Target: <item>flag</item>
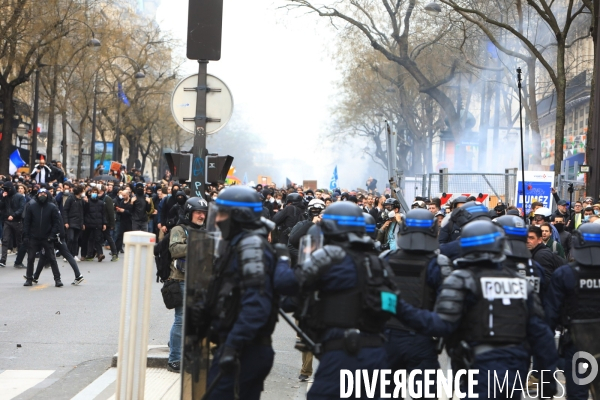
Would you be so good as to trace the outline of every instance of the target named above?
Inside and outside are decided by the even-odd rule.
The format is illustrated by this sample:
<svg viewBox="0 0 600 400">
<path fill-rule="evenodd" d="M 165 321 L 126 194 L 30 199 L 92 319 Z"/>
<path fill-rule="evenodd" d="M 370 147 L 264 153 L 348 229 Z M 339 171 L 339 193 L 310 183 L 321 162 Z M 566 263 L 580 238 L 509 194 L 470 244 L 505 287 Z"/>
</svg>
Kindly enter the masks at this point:
<svg viewBox="0 0 600 400">
<path fill-rule="evenodd" d="M 118 96 L 119 98 L 125 105 L 130 106 L 130 103 L 126 95 L 125 94 L 121 83 L 119 81 L 118 86 Z"/>
<path fill-rule="evenodd" d="M 18 149 L 15 149 L 9 158 L 9 173 L 12 174 L 16 173 L 18 169 L 22 167 L 27 164 L 26 163 L 21 157 Z"/>
<path fill-rule="evenodd" d="M 293 186 L 293 185 L 290 179 L 286 177 L 286 187 L 288 187 L 288 188 Z"/>
<path fill-rule="evenodd" d="M 246 185 L 248 184 L 248 180 L 247 173 L 245 173 L 243 178 L 242 185 Z"/>
<path fill-rule="evenodd" d="M 330 190 L 335 190 L 338 186 L 337 180 L 338 181 L 337 165 L 336 165 L 333 172 L 333 175 L 330 182 Z"/>
</svg>

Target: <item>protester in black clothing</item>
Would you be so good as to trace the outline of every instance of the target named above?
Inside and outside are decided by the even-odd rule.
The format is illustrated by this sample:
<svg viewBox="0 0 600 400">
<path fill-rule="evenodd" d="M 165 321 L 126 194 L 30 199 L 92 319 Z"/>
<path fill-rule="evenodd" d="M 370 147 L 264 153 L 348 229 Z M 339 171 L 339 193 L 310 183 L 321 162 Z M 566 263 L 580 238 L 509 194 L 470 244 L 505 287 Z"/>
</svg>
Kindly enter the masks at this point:
<svg viewBox="0 0 600 400">
<path fill-rule="evenodd" d="M 531 251 L 533 260 L 537 262 L 543 267 L 545 278 L 549 279 L 554 271 L 561 266 L 557 257 L 553 254 L 552 250 L 545 245 L 542 238 L 542 231 L 540 227 L 534 226 L 530 226 L 528 229 L 527 244 L 527 248 Z"/>
<path fill-rule="evenodd" d="M 289 235 L 293 227 L 300 221 L 306 219 L 304 218 L 303 199 L 298 193 L 291 193 L 286 198 L 286 207 L 281 210 L 274 215 L 273 219 L 279 231 L 278 241 L 286 246 L 289 240 Z"/>
<path fill-rule="evenodd" d="M 62 213 L 65 228 L 67 229 L 67 245 L 71 254 L 78 260 L 79 246 L 79 238 L 84 227 L 84 200 L 82 200 L 82 188 L 76 185 L 73 189 L 73 193 L 68 197 L 63 207 L 64 212 Z"/>
<path fill-rule="evenodd" d="M 116 247 L 115 242 L 112 237 L 112 233 L 115 228 L 115 212 L 113 200 L 104 190 L 103 185 L 97 186 L 98 190 L 98 199 L 104 202 L 104 209 L 106 217 L 106 229 L 101 232 L 102 236 L 102 242 L 107 241 L 110 247 L 112 257 L 111 262 L 118 261 L 118 252 Z"/>
<path fill-rule="evenodd" d="M 59 287 L 63 286 L 58 268 L 54 251 L 54 243 L 58 241 L 60 230 L 60 218 L 57 206 L 49 201 L 47 189 L 41 188 L 38 192 L 35 199 L 28 206 L 24 216 L 23 233 L 23 238 L 28 248 L 28 257 L 26 279 L 24 286 L 32 286 L 35 257 L 37 252 L 43 250 L 45 254 L 49 259 L 54 277 L 55 282 L 55 286 Z"/>
<path fill-rule="evenodd" d="M 52 173 L 52 169 L 46 165 L 45 160 L 41 159 L 39 163 L 34 166 L 34 171 L 31 175 L 31 179 L 39 183 L 48 183 L 54 180 Z"/>
<path fill-rule="evenodd" d="M 4 182 L 4 190 L 0 199 L 0 218 L 3 224 L 2 239 L 2 253 L 0 257 L 0 267 L 5 267 L 9 248 L 13 248 L 12 243 L 16 243 L 16 248 L 20 247 L 23 228 L 22 221 L 22 216 L 25 205 L 25 198 L 22 194 L 17 193 L 12 182 Z"/>
<path fill-rule="evenodd" d="M 116 246 L 118 252 L 123 252 L 123 237 L 124 233 L 132 230 L 132 221 L 130 209 L 131 201 L 129 187 L 121 192 L 123 198 L 118 200 L 118 201 L 115 205 L 115 210 L 120 220 L 120 228 L 117 237 Z"/>
<path fill-rule="evenodd" d="M 167 229 L 171 229 L 182 221 L 184 217 L 184 206 L 187 200 L 187 197 L 183 191 L 178 191 L 175 195 L 175 199 L 176 203 L 170 208 L 167 214 L 166 225 Z"/>
<path fill-rule="evenodd" d="M 98 188 L 93 188 L 91 192 L 90 198 L 84 198 L 84 220 L 85 230 L 89 233 L 86 261 L 93 261 L 95 251 L 99 263 L 105 258 L 102 249 L 102 231 L 106 230 L 107 221 L 104 209 L 104 202 L 99 199 Z"/>
<path fill-rule="evenodd" d="M 166 223 L 168 219 L 169 210 L 177 203 L 176 199 L 176 195 L 180 188 L 180 185 L 176 183 L 172 185 L 171 191 L 171 195 L 166 199 L 161 211 L 161 218 L 160 218 L 163 223 L 161 226 L 161 230 L 166 234 L 169 228 Z"/>
<path fill-rule="evenodd" d="M 132 202 L 128 203 L 124 203 L 123 207 L 131 212 L 132 230 L 135 231 L 142 231 L 146 232 L 148 228 L 148 217 L 147 212 L 151 209 L 150 205 L 151 199 L 144 196 L 145 195 L 144 191 L 143 184 L 137 183 L 135 187 L 135 195 L 131 197 Z"/>
<path fill-rule="evenodd" d="M 561 245 L 562 245 L 564 250 L 567 261 L 571 259 L 570 252 L 571 254 L 571 243 L 572 237 L 571 233 L 566 230 L 565 218 L 560 215 L 554 215 L 553 218 L 552 223 L 559 233 Z"/>
</svg>

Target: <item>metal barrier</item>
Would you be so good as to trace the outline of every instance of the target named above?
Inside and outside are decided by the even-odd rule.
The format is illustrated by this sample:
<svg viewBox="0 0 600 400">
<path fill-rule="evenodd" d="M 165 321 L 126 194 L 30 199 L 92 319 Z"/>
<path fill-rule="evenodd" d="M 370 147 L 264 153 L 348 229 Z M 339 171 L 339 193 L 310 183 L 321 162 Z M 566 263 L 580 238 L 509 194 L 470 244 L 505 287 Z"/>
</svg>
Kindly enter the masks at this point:
<svg viewBox="0 0 600 400">
<path fill-rule="evenodd" d="M 143 399 L 144 395 L 147 360 L 148 335 L 149 327 L 151 292 L 154 275 L 154 261 L 153 250 L 155 242 L 155 235 L 150 233 L 138 231 L 124 233 L 125 255 L 123 275 L 120 324 L 117 369 L 116 394 L 116 400 Z"/>
<path fill-rule="evenodd" d="M 511 205 L 515 205 L 515 201 L 516 177 L 517 179 L 516 169 L 508 169 L 504 174 L 500 173 L 431 173 L 422 177 L 427 179 L 427 184 L 423 182 L 421 187 L 423 188 L 422 196 L 431 198 L 438 197 L 443 193 L 452 193 L 454 197 L 464 194 L 469 194 L 477 197 L 479 193 L 487 194 L 501 200 L 506 204 Z"/>
</svg>

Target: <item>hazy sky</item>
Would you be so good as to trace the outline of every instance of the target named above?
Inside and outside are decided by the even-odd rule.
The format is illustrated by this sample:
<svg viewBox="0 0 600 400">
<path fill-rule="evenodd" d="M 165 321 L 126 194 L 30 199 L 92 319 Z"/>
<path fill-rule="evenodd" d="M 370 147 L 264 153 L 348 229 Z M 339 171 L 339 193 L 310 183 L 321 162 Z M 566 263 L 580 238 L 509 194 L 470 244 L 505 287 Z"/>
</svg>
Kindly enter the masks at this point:
<svg viewBox="0 0 600 400">
<path fill-rule="evenodd" d="M 271 175 L 277 183 L 283 182 L 286 176 L 297 182 L 303 179 L 317 179 L 319 187 L 327 187 L 334 167 L 337 163 L 341 186 L 362 185 L 371 165 L 349 145 L 337 147 L 324 146 L 320 140 L 331 127 L 331 113 L 335 106 L 336 87 L 339 76 L 335 63 L 331 61 L 330 48 L 334 33 L 325 20 L 302 12 L 292 12 L 275 8 L 286 2 L 269 0 L 224 0 L 222 54 L 221 61 L 208 63 L 208 71 L 226 82 L 233 94 L 235 116 L 241 118 L 250 129 L 266 139 L 270 151 L 278 155 L 315 160 L 315 171 L 282 171 L 275 166 L 272 171 L 265 171 L 265 175 Z M 188 0 L 164 0 L 157 11 L 157 20 L 163 30 L 168 30 L 185 44 L 186 38 Z M 197 61 L 187 61 L 182 71 L 185 75 L 197 72 Z M 237 170 L 237 175 L 241 178 L 245 172 Z M 382 178 L 385 174 L 378 168 Z"/>
</svg>

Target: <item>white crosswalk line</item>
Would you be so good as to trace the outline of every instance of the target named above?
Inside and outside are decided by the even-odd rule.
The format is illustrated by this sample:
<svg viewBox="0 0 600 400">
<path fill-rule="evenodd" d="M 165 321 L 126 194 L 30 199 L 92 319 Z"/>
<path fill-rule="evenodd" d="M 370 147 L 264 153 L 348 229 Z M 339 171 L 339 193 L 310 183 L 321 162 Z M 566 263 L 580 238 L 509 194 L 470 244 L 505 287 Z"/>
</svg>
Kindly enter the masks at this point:
<svg viewBox="0 0 600 400">
<path fill-rule="evenodd" d="M 75 396 L 70 400 L 86 400 L 93 399 L 97 396 L 116 380 L 117 374 L 117 368 L 110 368 L 102 375 Z"/>
<path fill-rule="evenodd" d="M 39 384 L 55 372 L 55 370 L 6 370 L 0 374 L 0 400 L 8 400 L 12 399 L 31 388 Z"/>
</svg>

